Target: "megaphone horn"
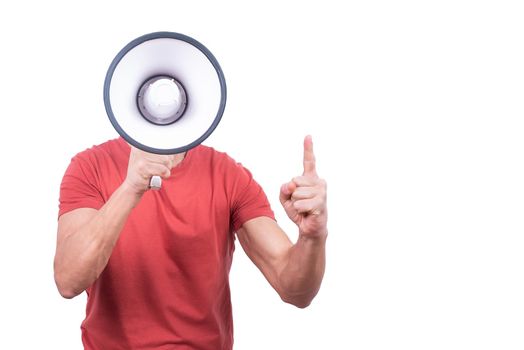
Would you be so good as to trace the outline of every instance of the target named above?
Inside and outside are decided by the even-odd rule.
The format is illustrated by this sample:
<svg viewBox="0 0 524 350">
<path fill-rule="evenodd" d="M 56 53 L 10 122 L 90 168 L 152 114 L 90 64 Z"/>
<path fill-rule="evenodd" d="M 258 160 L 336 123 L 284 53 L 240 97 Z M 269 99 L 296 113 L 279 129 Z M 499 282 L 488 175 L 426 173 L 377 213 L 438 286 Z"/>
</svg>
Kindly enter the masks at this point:
<svg viewBox="0 0 524 350">
<path fill-rule="evenodd" d="M 115 57 L 109 67 L 104 81 L 104 102 L 106 111 L 111 123 L 118 133 L 130 144 L 144 151 L 159 154 L 173 154 L 185 152 L 203 142 L 215 130 L 221 119 L 226 105 L 226 85 L 223 73 L 215 57 L 204 45 L 192 38 L 179 33 L 169 32 L 155 32 L 138 37 L 125 46 Z M 151 181 L 151 188 L 160 188 L 161 181 L 159 177 Z"/>
</svg>

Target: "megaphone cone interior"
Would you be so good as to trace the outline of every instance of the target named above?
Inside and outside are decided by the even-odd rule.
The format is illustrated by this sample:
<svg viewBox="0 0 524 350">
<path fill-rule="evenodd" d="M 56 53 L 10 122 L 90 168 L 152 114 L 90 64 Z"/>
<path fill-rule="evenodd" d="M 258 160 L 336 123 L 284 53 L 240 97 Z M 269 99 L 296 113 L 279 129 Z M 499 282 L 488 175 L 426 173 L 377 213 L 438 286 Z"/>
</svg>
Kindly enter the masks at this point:
<svg viewBox="0 0 524 350">
<path fill-rule="evenodd" d="M 112 124 L 120 135 L 130 144 L 145 151 L 160 154 L 171 154 L 183 152 L 201 143 L 212 133 L 220 121 L 225 108 L 226 98 L 226 86 L 224 76 L 217 61 L 210 51 L 197 41 L 185 35 L 169 32 L 158 32 L 145 35 L 132 41 L 119 52 L 109 67 L 104 84 L 104 100 L 107 113 Z"/>
<path fill-rule="evenodd" d="M 172 77 L 166 76 L 158 76 L 147 80 L 140 88 L 137 98 L 138 107 L 143 117 L 154 124 L 163 125 L 171 124 L 180 118 L 184 112 L 187 104 L 187 99 L 185 90 L 181 84 Z"/>
</svg>

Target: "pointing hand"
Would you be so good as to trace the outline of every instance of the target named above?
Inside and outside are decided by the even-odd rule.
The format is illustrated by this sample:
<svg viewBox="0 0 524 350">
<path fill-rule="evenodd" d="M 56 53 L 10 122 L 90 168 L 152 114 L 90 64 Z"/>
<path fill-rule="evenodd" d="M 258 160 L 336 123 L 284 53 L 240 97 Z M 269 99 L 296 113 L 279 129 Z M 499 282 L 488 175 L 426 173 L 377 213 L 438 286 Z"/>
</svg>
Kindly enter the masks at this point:
<svg viewBox="0 0 524 350">
<path fill-rule="evenodd" d="M 306 136 L 304 140 L 304 155 L 303 164 L 304 170 L 302 176 L 295 177 L 289 182 L 282 185 L 280 192 L 280 201 L 284 208 L 288 216 L 299 228 L 300 235 L 306 237 L 324 237 L 327 233 L 327 228 L 326 181 L 320 178 L 316 171 L 316 163 L 311 136 Z"/>
</svg>

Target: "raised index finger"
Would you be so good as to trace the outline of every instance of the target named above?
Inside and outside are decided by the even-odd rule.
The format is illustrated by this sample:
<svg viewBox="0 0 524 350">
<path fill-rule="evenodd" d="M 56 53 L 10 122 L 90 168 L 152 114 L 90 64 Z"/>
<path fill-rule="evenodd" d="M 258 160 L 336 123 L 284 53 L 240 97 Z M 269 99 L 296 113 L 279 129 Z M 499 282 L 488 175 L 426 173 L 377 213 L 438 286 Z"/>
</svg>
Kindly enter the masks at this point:
<svg viewBox="0 0 524 350">
<path fill-rule="evenodd" d="M 309 135 L 305 137 L 304 142 L 304 155 L 303 162 L 304 170 L 303 175 L 306 176 L 317 176 L 316 169 L 316 162 L 314 153 L 313 148 L 313 144 L 311 135 Z"/>
</svg>

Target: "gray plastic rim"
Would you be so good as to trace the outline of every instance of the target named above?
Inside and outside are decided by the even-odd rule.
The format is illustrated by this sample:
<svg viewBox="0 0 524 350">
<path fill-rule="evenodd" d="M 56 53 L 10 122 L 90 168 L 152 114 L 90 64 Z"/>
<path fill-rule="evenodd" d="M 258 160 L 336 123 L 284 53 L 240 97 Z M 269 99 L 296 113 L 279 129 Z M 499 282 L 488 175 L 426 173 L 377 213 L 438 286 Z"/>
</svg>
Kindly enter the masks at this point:
<svg viewBox="0 0 524 350">
<path fill-rule="evenodd" d="M 183 34 L 172 32 L 154 32 L 139 37 L 133 40 L 124 47 L 115 57 L 109 67 L 105 78 L 104 85 L 103 94 L 105 109 L 111 123 L 120 136 L 121 136 L 130 144 L 137 148 L 150 153 L 161 154 L 175 154 L 185 152 L 197 146 L 210 136 L 218 125 L 221 119 L 225 109 L 227 94 L 226 84 L 223 72 L 218 62 L 211 52 L 202 44 L 196 40 Z M 218 111 L 211 125 L 204 134 L 194 141 L 184 146 L 170 149 L 159 149 L 145 145 L 137 141 L 127 134 L 119 124 L 115 117 L 111 107 L 109 93 L 112 78 L 114 71 L 121 60 L 127 53 L 135 47 L 147 41 L 160 38 L 169 38 L 184 41 L 199 49 L 208 59 L 211 63 L 216 71 L 220 83 L 221 91 L 221 99 Z"/>
</svg>

